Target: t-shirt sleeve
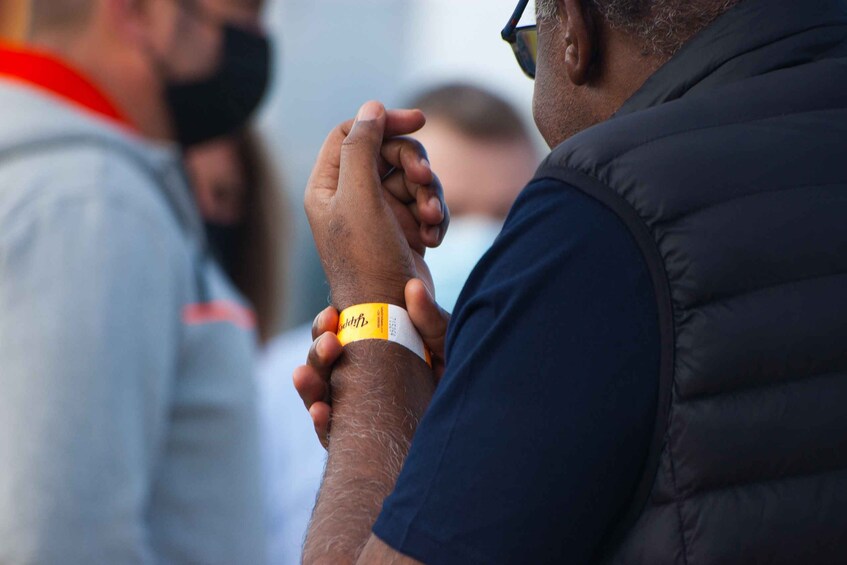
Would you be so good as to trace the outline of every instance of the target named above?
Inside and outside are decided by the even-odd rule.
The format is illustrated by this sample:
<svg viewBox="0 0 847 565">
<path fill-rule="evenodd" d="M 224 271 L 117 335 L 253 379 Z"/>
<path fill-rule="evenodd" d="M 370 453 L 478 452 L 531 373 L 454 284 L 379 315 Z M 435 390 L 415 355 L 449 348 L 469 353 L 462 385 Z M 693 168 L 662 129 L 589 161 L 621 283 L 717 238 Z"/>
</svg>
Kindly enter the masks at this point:
<svg viewBox="0 0 847 565">
<path fill-rule="evenodd" d="M 373 532 L 398 552 L 428 563 L 505 563 L 588 562 L 634 493 L 652 436 L 658 384 L 659 346 L 656 301 L 646 265 L 636 243 L 620 220 L 600 203 L 557 180 L 539 180 L 522 193 L 496 243 L 473 272 L 461 296 L 448 334 L 447 371 L 420 426 L 393 494 L 387 499 Z"/>
</svg>

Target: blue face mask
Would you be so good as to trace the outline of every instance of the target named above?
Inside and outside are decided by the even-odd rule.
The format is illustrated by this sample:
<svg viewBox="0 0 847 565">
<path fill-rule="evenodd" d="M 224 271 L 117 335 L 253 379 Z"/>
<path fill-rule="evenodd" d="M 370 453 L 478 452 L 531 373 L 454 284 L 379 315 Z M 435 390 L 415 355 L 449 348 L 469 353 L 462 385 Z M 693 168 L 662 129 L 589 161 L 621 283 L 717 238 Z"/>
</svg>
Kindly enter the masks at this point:
<svg viewBox="0 0 847 565">
<path fill-rule="evenodd" d="M 482 216 L 460 216 L 451 220 L 448 232 L 442 245 L 438 248 L 426 252 L 426 262 L 430 269 L 435 287 L 437 300 L 440 306 L 448 311 L 452 311 L 467 279 L 478 262 L 492 245 L 502 229 L 502 221 Z"/>
</svg>

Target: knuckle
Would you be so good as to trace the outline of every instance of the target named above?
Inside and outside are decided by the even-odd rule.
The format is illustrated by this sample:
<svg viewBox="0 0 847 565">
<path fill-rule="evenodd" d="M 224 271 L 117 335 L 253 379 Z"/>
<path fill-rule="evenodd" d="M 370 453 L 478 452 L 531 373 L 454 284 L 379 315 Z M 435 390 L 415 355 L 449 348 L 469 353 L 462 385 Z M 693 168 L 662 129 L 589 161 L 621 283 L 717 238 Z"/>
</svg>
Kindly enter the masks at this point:
<svg viewBox="0 0 847 565">
<path fill-rule="evenodd" d="M 404 141 L 405 145 L 412 151 L 418 155 L 427 156 L 427 152 L 425 147 L 420 141 L 410 138 L 405 138 Z"/>
<path fill-rule="evenodd" d="M 324 312 L 320 312 L 314 319 L 312 325 L 312 334 L 313 340 L 318 338 L 321 333 L 323 326 L 323 322 Z"/>
<path fill-rule="evenodd" d="M 347 135 L 342 143 L 342 150 L 357 149 L 363 147 L 369 147 L 377 140 L 379 131 L 374 123 L 364 122 L 356 125 L 349 135 Z"/>
<path fill-rule="evenodd" d="M 311 368 L 315 368 L 319 366 L 319 358 L 317 352 L 317 340 L 315 340 L 310 347 L 307 358 L 308 366 Z"/>
<path fill-rule="evenodd" d="M 348 150 L 357 148 L 362 146 L 365 140 L 360 136 L 356 136 L 352 135 L 347 136 L 342 143 L 342 150 Z"/>
</svg>

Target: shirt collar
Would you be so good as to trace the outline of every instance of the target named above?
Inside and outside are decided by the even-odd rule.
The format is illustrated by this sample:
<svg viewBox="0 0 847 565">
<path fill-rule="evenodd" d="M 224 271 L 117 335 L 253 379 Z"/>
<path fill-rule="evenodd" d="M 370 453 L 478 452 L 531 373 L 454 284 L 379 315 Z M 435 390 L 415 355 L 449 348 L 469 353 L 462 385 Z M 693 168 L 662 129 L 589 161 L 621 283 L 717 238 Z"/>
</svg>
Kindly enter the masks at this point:
<svg viewBox="0 0 847 565">
<path fill-rule="evenodd" d="M 55 55 L 25 47 L 5 44 L 0 44 L 0 78 L 16 81 L 49 93 L 79 108 L 96 115 L 126 129 L 136 132 L 137 128 L 131 122 L 98 86 L 82 73 Z"/>
<path fill-rule="evenodd" d="M 834 33 L 840 33 L 843 42 L 844 31 L 835 28 L 847 25 L 847 5 L 839 0 L 743 0 L 740 4 L 721 16 L 705 30 L 693 38 L 667 63 L 649 78 L 645 83 L 622 107 L 615 115 L 625 115 L 680 98 L 701 85 L 717 86 L 786 66 L 785 48 L 781 51 L 776 44 L 807 32 L 812 32 L 801 47 L 808 48 L 810 43 L 827 41 L 823 34 L 813 31 L 831 27 Z M 792 55 L 803 57 L 797 45 L 791 44 Z"/>
</svg>

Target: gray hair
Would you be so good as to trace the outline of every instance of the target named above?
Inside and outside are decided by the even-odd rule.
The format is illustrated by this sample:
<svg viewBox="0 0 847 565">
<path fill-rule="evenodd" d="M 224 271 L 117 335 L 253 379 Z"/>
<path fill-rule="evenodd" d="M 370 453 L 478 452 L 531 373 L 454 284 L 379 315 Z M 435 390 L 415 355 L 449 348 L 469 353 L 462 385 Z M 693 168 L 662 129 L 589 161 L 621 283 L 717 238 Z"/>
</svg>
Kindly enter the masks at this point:
<svg viewBox="0 0 847 565">
<path fill-rule="evenodd" d="M 605 20 L 614 28 L 631 34 L 642 41 L 646 54 L 672 56 L 690 39 L 705 28 L 719 16 L 740 2 L 742 0 L 586 0 L 594 12 Z M 558 5 L 561 0 L 537 0 L 537 12 L 539 20 L 555 18 L 558 13 Z"/>
</svg>

